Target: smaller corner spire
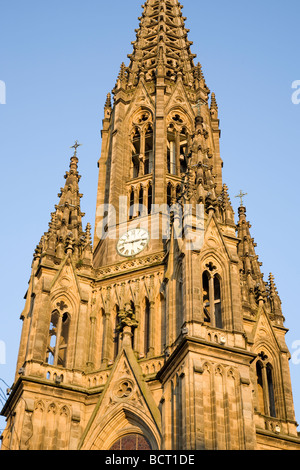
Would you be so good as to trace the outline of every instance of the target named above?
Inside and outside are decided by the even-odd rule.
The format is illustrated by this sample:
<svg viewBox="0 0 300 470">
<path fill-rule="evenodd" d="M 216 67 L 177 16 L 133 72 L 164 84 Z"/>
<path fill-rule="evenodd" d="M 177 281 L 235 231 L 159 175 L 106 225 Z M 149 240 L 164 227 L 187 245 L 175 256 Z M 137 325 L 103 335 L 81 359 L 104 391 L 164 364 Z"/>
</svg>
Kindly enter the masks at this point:
<svg viewBox="0 0 300 470">
<path fill-rule="evenodd" d="M 283 325 L 283 324 L 285 320 L 282 313 L 282 305 L 281 300 L 279 296 L 275 281 L 274 275 L 270 272 L 267 285 L 268 289 L 268 293 L 271 311 L 271 318 L 277 322 L 278 324 Z"/>
<path fill-rule="evenodd" d="M 274 275 L 271 272 L 269 275 L 269 280 L 268 278 L 269 284 L 269 286 L 271 294 L 273 295 L 277 294 L 277 289 L 276 287 Z"/>
<path fill-rule="evenodd" d="M 223 210 L 225 217 L 225 222 L 227 223 L 234 224 L 234 212 L 232 207 L 230 198 L 229 193 L 228 186 L 224 183 L 222 188 L 221 197 L 221 206 Z"/>
<path fill-rule="evenodd" d="M 108 93 L 107 95 L 105 104 L 104 109 L 108 109 L 106 108 L 110 109 L 112 108 L 111 99 L 111 93 Z"/>
<path fill-rule="evenodd" d="M 202 66 L 200 62 L 199 61 L 195 67 L 195 72 L 194 70 L 195 78 L 198 79 L 199 81 L 202 80 L 204 78 L 202 68 Z"/>
<path fill-rule="evenodd" d="M 126 70 L 127 70 L 126 66 L 124 62 L 121 63 L 121 64 L 119 73 L 118 78 L 121 82 L 122 81 L 126 79 Z"/>
<path fill-rule="evenodd" d="M 210 109 L 213 110 L 213 109 L 217 111 L 218 111 L 218 105 L 216 100 L 216 96 L 214 92 L 212 92 L 211 97 L 211 104 Z"/>
</svg>

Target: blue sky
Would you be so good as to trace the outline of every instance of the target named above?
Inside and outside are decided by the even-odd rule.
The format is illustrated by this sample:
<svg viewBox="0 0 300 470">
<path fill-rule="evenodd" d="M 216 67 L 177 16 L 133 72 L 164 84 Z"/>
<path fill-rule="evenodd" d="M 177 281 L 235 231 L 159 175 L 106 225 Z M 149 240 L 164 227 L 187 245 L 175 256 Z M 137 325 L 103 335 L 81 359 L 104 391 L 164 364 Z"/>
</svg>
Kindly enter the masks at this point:
<svg viewBox="0 0 300 470">
<path fill-rule="evenodd" d="M 2 182 L 1 233 L 2 263 L 0 321 L 0 340 L 6 343 L 6 365 L 0 365 L 0 377 L 9 384 L 13 382 L 21 329 L 20 315 L 23 309 L 33 252 L 42 235 L 46 230 L 72 153 L 69 147 L 77 140 L 84 145 L 79 149 L 82 199 L 82 209 L 86 214 L 85 221 L 93 224 L 96 205 L 97 166 L 101 145 L 100 132 L 106 95 L 114 86 L 121 62 L 128 64 L 127 54 L 132 53 L 132 45 L 141 12 L 140 2 L 135 0 L 107 2 L 103 0 L 47 0 L 2 0 L 0 7 L 1 20 L 0 35 L 0 79 L 6 83 L 6 105 L 0 105 L 0 153 Z M 292 346 L 300 337 L 300 319 L 298 303 L 298 291 L 300 258 L 298 245 L 300 225 L 298 200 L 300 144 L 299 140 L 300 106 L 292 103 L 292 82 L 300 79 L 299 56 L 299 0 L 253 0 L 249 2 L 238 0 L 216 1 L 182 0 L 193 51 L 202 64 L 208 87 L 216 93 L 222 129 L 221 152 L 224 163 L 224 181 L 228 186 L 234 209 L 238 209 L 238 201 L 234 196 L 242 189 L 249 194 L 246 199 L 247 215 L 252 224 L 252 235 L 258 245 L 257 250 L 266 280 L 270 272 L 274 273 L 286 318 L 287 344 L 292 354 L 296 352 Z M 300 365 L 291 363 L 296 416 L 300 421 Z M 1 417 L 0 428 L 6 425 Z"/>
</svg>

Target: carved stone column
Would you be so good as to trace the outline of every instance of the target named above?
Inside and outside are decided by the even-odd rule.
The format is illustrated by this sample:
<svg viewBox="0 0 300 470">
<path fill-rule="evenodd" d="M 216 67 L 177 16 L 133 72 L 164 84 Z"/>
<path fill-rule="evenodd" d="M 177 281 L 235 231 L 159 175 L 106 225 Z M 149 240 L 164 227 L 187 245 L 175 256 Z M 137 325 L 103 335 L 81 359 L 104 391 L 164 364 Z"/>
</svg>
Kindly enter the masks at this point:
<svg viewBox="0 0 300 470">
<path fill-rule="evenodd" d="M 96 318 L 95 316 L 91 316 L 90 319 L 90 336 L 89 353 L 87 365 L 90 369 L 92 369 L 94 365 L 94 358 L 95 338 L 95 330 Z"/>
<path fill-rule="evenodd" d="M 150 300 L 149 323 L 149 336 L 150 334 L 149 341 L 149 346 L 148 357 L 152 357 L 154 356 L 155 346 L 155 302 L 154 300 Z"/>
</svg>

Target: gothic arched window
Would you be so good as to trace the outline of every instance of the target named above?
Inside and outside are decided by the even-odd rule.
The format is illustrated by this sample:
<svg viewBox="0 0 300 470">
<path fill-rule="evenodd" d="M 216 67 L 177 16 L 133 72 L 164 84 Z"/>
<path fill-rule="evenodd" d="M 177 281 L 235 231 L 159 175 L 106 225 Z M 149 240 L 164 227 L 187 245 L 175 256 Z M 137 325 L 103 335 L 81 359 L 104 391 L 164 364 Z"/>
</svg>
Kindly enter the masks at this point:
<svg viewBox="0 0 300 470">
<path fill-rule="evenodd" d="M 148 451 L 152 450 L 150 445 L 147 439 L 143 436 L 139 434 L 131 434 L 123 437 L 119 439 L 113 445 L 110 450 L 113 451 L 121 450 L 124 451 L 140 450 L 144 451 Z"/>
<path fill-rule="evenodd" d="M 129 203 L 129 220 L 132 220 L 134 216 L 134 212 L 135 198 L 135 193 L 134 188 L 131 188 L 130 192 Z"/>
<path fill-rule="evenodd" d="M 154 143 L 154 139 L 153 128 L 151 124 L 150 123 L 147 129 L 146 128 L 145 141 L 145 153 L 144 170 L 144 174 L 147 175 L 152 173 L 153 171 L 154 151 L 153 152 Z"/>
<path fill-rule="evenodd" d="M 204 272 L 203 275 L 202 285 L 203 297 L 204 320 L 204 321 L 210 324 L 211 320 L 210 305 L 209 286 L 209 276 L 207 272 Z"/>
<path fill-rule="evenodd" d="M 143 215 L 143 210 L 144 194 L 144 190 L 143 186 L 141 186 L 139 192 L 139 207 L 138 214 L 139 216 Z"/>
<path fill-rule="evenodd" d="M 170 121 L 167 132 L 167 169 L 168 173 L 172 175 L 176 175 L 180 176 L 181 173 L 185 173 L 187 170 L 187 161 L 190 144 L 191 137 L 184 119 L 180 114 L 175 114 L 169 117 Z"/>
<path fill-rule="evenodd" d="M 148 206 L 147 208 L 148 210 L 148 214 L 151 214 L 152 209 L 153 197 L 153 193 L 152 184 L 150 184 L 148 188 L 148 198 L 147 202 Z"/>
<path fill-rule="evenodd" d="M 265 409 L 264 400 L 264 395 L 263 382 L 262 365 L 260 361 L 259 360 L 256 364 L 257 387 L 257 392 L 258 408 L 260 412 L 264 414 L 264 407 Z"/>
<path fill-rule="evenodd" d="M 267 378 L 268 393 L 269 403 L 269 410 L 270 416 L 276 418 L 276 414 L 275 399 L 274 390 L 273 373 L 273 369 L 271 365 L 272 364 L 267 364 L 266 368 Z"/>
<path fill-rule="evenodd" d="M 211 326 L 221 329 L 223 328 L 222 310 L 221 287 L 221 282 L 220 277 L 216 274 L 214 275 L 206 270 L 203 274 L 202 279 L 203 306 L 204 317 L 204 321 L 211 324 Z"/>
<path fill-rule="evenodd" d="M 168 173 L 172 175 L 176 175 L 176 140 L 175 131 L 173 127 L 170 127 L 168 131 L 167 152 L 167 169 Z"/>
<path fill-rule="evenodd" d="M 133 173 L 132 177 L 134 178 L 138 178 L 140 171 L 140 163 L 141 143 L 141 137 L 140 132 L 138 128 L 136 128 L 132 140 L 132 161 Z"/>
<path fill-rule="evenodd" d="M 63 310 L 67 307 L 63 302 L 59 303 L 61 311 L 55 309 L 52 313 L 49 331 L 48 343 L 46 357 L 46 362 L 51 365 L 58 365 L 66 367 L 67 350 L 69 337 L 70 319 L 70 314 Z"/>
<path fill-rule="evenodd" d="M 260 360 L 257 361 L 256 366 L 257 388 L 257 397 L 258 411 L 263 414 L 271 417 L 276 418 L 276 408 L 274 388 L 273 373 L 273 368 L 271 364 L 267 362 L 268 358 L 263 352 L 259 354 Z"/>
<path fill-rule="evenodd" d="M 187 155 L 188 143 L 188 139 L 187 132 L 185 128 L 183 128 L 180 133 L 180 173 L 185 173 L 187 170 Z"/>
<path fill-rule="evenodd" d="M 218 276 L 214 276 L 214 306 L 215 326 L 218 328 L 223 328 L 222 316 L 221 305 L 221 289 L 220 280 Z"/>
</svg>

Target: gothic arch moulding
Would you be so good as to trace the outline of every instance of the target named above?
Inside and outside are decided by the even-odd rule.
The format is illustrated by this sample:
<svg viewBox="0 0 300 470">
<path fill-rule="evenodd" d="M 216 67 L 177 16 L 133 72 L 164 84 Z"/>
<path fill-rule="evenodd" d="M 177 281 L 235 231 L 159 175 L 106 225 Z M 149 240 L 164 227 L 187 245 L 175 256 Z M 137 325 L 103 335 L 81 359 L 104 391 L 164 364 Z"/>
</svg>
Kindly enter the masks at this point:
<svg viewBox="0 0 300 470">
<path fill-rule="evenodd" d="M 79 300 L 78 298 L 77 300 L 75 295 L 71 292 L 71 288 L 68 292 L 62 289 L 58 289 L 51 293 L 50 302 L 50 303 L 52 310 L 58 309 L 57 308 L 57 304 L 59 303 L 63 303 L 68 306 L 68 311 L 70 315 L 77 311 Z"/>
<path fill-rule="evenodd" d="M 190 136 L 193 132 L 194 126 L 192 118 L 189 115 L 184 109 L 183 107 L 179 106 L 173 106 L 172 108 L 167 111 L 167 127 L 168 127 L 172 124 L 176 127 L 181 129 L 185 127 L 187 131 Z"/>
<path fill-rule="evenodd" d="M 224 257 L 220 252 L 216 252 L 215 250 L 210 248 L 206 248 L 201 252 L 200 263 L 201 261 L 202 270 L 206 270 L 207 269 L 207 265 L 213 265 L 213 266 L 218 273 L 224 277 L 224 273 L 226 272 L 227 263 Z"/>
<path fill-rule="evenodd" d="M 108 414 L 104 416 L 102 420 L 91 431 L 86 437 L 81 447 L 81 450 L 110 450 L 116 441 L 126 436 L 134 434 L 142 436 L 148 441 L 152 450 L 159 450 L 160 448 L 161 436 L 154 422 L 144 413 L 141 418 L 137 413 L 137 410 L 130 405 L 121 403 Z"/>
<path fill-rule="evenodd" d="M 141 106 L 143 107 L 140 107 L 132 113 L 130 118 L 129 121 L 131 131 L 133 127 L 136 128 L 141 129 L 144 127 L 150 125 L 148 124 L 153 124 L 153 113 L 151 109 L 147 107 Z"/>
</svg>

